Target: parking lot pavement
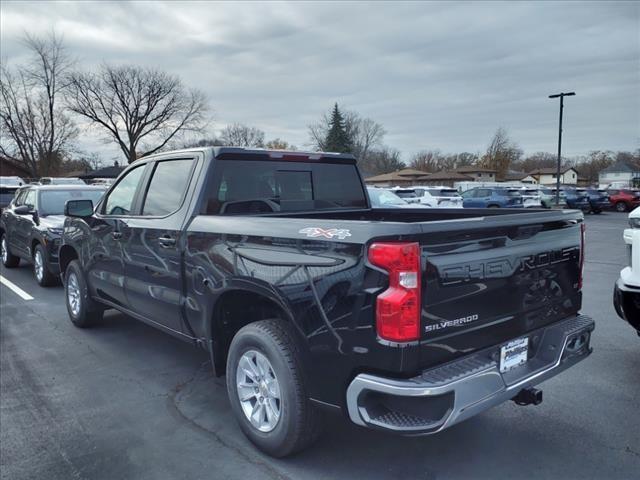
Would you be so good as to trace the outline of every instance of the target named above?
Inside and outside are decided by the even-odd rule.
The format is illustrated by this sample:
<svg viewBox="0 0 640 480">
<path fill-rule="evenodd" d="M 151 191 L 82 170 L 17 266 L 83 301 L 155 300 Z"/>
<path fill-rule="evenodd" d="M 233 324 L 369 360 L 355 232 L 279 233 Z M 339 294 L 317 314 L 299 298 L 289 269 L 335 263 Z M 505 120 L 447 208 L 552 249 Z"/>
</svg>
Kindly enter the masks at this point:
<svg viewBox="0 0 640 480">
<path fill-rule="evenodd" d="M 68 321 L 61 287 L 38 288 L 27 265 L 14 270 L 0 269 L 0 274 L 34 298 L 29 300 L 19 296 L 5 284 L 0 285 L 1 303 L 0 344 L 0 478 L 62 479 L 265 478 L 287 479 L 398 478 L 406 479 L 455 478 L 638 478 L 640 464 L 640 339 L 614 312 L 611 301 L 613 284 L 627 259 L 621 237 L 627 215 L 607 213 L 587 217 L 587 250 L 583 312 L 593 316 L 597 325 L 593 340 L 594 353 L 590 358 L 542 385 L 545 401 L 539 406 L 519 407 L 509 402 L 434 436 L 406 438 L 362 430 L 337 417 L 328 417 L 325 433 L 313 448 L 287 460 L 273 460 L 261 454 L 244 438 L 231 415 L 223 379 L 213 379 L 205 353 L 123 315 L 110 311 L 101 325 L 89 330 L 78 330 Z"/>
</svg>

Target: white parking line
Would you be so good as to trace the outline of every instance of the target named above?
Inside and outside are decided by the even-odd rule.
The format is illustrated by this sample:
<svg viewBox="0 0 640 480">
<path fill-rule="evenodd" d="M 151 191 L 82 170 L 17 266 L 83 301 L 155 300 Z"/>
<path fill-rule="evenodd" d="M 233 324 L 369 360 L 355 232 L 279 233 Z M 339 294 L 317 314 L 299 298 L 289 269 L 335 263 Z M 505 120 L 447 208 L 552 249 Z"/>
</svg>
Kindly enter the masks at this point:
<svg viewBox="0 0 640 480">
<path fill-rule="evenodd" d="M 0 282 L 7 287 L 24 300 L 33 300 L 34 298 L 26 292 L 20 288 L 12 282 L 4 277 L 5 276 L 0 275 Z"/>
</svg>

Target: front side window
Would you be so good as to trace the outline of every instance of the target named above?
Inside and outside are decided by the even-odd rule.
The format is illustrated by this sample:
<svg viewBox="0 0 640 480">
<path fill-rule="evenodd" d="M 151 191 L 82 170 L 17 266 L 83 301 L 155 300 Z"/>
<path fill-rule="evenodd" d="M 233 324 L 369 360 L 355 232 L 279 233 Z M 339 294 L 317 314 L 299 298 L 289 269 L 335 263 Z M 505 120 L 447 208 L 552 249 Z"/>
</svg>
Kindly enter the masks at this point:
<svg viewBox="0 0 640 480">
<path fill-rule="evenodd" d="M 25 195 L 24 199 L 23 204 L 33 208 L 35 207 L 36 199 L 35 191 L 33 189 L 29 189 Z"/>
<path fill-rule="evenodd" d="M 63 215 L 65 205 L 68 200 L 74 200 L 87 199 L 92 200 L 95 207 L 105 191 L 97 189 L 85 190 L 74 189 L 72 190 L 41 190 L 39 198 L 39 213 L 41 216 L 54 215 Z"/>
<path fill-rule="evenodd" d="M 464 198 L 474 198 L 477 191 L 477 189 L 472 189 L 462 193 L 461 196 Z"/>
<path fill-rule="evenodd" d="M 161 161 L 157 163 L 145 199 L 142 214 L 150 216 L 162 216 L 167 215 L 176 211 L 180 208 L 184 194 L 188 186 L 193 164 L 193 159 L 185 159 L 183 160 L 177 160 Z"/>
<path fill-rule="evenodd" d="M 110 192 L 105 203 L 103 213 L 107 215 L 128 215 L 132 208 L 137 188 L 143 174 L 146 165 L 141 165 L 128 172 Z"/>
</svg>

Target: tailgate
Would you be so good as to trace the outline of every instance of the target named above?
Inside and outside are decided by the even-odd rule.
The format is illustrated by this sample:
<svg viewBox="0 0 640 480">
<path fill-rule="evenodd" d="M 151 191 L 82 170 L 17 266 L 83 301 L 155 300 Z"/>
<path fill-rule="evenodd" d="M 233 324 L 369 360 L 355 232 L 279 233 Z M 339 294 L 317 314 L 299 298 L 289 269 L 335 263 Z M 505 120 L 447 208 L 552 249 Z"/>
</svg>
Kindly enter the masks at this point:
<svg viewBox="0 0 640 480">
<path fill-rule="evenodd" d="M 536 329 L 577 313 L 581 307 L 580 276 L 581 234 L 582 220 L 578 213 L 566 219 L 556 214 L 546 221 L 529 222 L 521 217 L 516 225 L 488 217 L 456 231 L 425 233 L 421 240 L 423 272 L 422 279 L 421 347 L 420 362 L 423 367 L 449 360 L 462 355 L 521 336 Z"/>
</svg>

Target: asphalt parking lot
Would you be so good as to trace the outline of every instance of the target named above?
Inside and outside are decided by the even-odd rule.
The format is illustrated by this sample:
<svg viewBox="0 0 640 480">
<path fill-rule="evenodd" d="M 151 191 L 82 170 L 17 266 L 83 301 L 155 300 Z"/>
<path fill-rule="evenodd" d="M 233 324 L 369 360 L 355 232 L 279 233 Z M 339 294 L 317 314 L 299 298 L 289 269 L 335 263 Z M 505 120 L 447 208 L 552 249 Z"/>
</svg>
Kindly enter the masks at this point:
<svg viewBox="0 0 640 480">
<path fill-rule="evenodd" d="M 314 447 L 290 459 L 274 460 L 259 453 L 241 434 L 230 412 L 223 380 L 212 378 L 207 354 L 119 313 L 109 312 L 100 326 L 86 331 L 74 328 L 68 320 L 61 287 L 38 288 L 27 265 L 0 273 L 34 299 L 25 300 L 2 284 L 0 332 L 0 477 L 4 479 L 98 479 L 231 478 L 323 479 L 364 478 L 368 479 L 497 478 L 637 478 L 640 471 L 640 339 L 632 329 L 615 315 L 611 301 L 612 286 L 627 259 L 621 235 L 627 221 L 626 214 L 606 213 L 587 217 L 587 250 L 583 312 L 592 316 L 597 324 L 592 344 L 595 351 L 590 358 L 543 385 L 545 399 L 541 406 L 519 407 L 509 402 L 434 436 L 411 438 L 397 437 L 359 429 L 341 418 L 328 417 L 325 433 Z"/>
</svg>

